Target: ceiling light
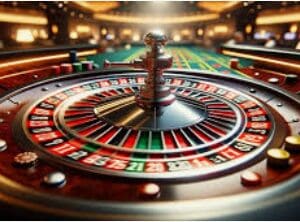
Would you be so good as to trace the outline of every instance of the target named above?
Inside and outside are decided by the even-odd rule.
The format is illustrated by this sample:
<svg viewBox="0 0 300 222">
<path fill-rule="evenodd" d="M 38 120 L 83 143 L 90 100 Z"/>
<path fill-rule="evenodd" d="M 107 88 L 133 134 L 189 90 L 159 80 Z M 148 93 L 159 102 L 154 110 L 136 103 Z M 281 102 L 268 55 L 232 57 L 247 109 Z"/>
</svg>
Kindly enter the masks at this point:
<svg viewBox="0 0 300 222">
<path fill-rule="evenodd" d="M 299 22 L 300 20 L 300 13 L 298 12 L 294 12 L 290 13 L 286 13 L 269 15 L 264 15 L 258 16 L 258 18 L 256 20 L 256 24 L 259 25 L 263 25 L 276 24 L 294 22 Z"/>
<path fill-rule="evenodd" d="M 46 25 L 48 24 L 48 21 L 46 17 L 41 15 L 35 15 L 21 14 L 6 12 L 0 12 L 0 22 L 15 23 L 27 24 Z"/>
</svg>

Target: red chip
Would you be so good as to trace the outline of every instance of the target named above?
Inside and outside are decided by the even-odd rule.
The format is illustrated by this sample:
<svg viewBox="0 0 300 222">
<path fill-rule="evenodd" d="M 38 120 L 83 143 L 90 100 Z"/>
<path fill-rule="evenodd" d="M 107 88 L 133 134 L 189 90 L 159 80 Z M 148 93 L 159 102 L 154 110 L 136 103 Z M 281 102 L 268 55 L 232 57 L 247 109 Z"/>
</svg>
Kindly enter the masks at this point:
<svg viewBox="0 0 300 222">
<path fill-rule="evenodd" d="M 51 70 L 52 69 L 54 74 L 57 75 L 59 75 L 61 73 L 61 69 L 60 66 L 54 65 L 55 66 L 51 66 Z"/>
<path fill-rule="evenodd" d="M 261 184 L 262 183 L 262 179 L 261 175 L 255 172 L 249 171 L 245 171 L 241 176 L 241 181 L 242 185 L 247 186 L 256 186 Z"/>
<path fill-rule="evenodd" d="M 63 74 L 69 74 L 73 72 L 73 69 L 72 64 L 68 63 L 64 63 L 60 65 L 61 71 Z"/>
<path fill-rule="evenodd" d="M 238 59 L 233 58 L 231 59 L 230 60 L 229 64 L 230 68 L 234 69 L 238 69 L 239 61 Z"/>
</svg>

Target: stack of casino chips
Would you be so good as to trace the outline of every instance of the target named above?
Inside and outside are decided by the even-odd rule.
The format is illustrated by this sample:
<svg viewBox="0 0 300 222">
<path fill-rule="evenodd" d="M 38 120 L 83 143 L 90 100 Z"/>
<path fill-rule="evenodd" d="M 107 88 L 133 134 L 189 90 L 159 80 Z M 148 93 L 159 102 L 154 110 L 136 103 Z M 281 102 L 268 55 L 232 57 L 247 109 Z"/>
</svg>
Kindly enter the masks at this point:
<svg viewBox="0 0 300 222">
<path fill-rule="evenodd" d="M 80 61 L 82 62 L 78 62 L 72 63 L 73 68 L 73 72 L 75 72 L 90 71 L 94 69 L 94 65 L 93 61 Z"/>
<path fill-rule="evenodd" d="M 93 61 L 83 61 L 81 62 L 83 69 L 83 71 L 89 71 L 93 70 Z"/>
<path fill-rule="evenodd" d="M 72 64 L 73 66 L 74 73 L 75 72 L 82 72 L 83 70 L 82 63 L 78 62 L 76 62 Z"/>
<path fill-rule="evenodd" d="M 73 69 L 72 64 L 68 63 L 63 63 L 60 65 L 61 69 L 61 73 L 64 74 L 69 74 L 73 72 Z"/>
<path fill-rule="evenodd" d="M 57 65 L 53 65 L 52 67 L 51 65 L 52 70 L 55 75 L 57 75 L 61 74 L 61 67 Z"/>
<path fill-rule="evenodd" d="M 14 165 L 17 167 L 27 168 L 34 167 L 36 164 L 38 159 L 38 155 L 36 153 L 32 152 L 24 152 L 17 154 L 14 158 Z"/>
<path fill-rule="evenodd" d="M 76 72 L 91 71 L 95 69 L 93 68 L 97 68 L 99 67 L 98 65 L 93 63 L 93 61 L 80 61 L 82 62 L 67 63 L 63 63 L 59 66 L 53 66 L 53 69 L 55 73 L 56 74 L 60 73 L 65 74 L 78 73 Z"/>
</svg>

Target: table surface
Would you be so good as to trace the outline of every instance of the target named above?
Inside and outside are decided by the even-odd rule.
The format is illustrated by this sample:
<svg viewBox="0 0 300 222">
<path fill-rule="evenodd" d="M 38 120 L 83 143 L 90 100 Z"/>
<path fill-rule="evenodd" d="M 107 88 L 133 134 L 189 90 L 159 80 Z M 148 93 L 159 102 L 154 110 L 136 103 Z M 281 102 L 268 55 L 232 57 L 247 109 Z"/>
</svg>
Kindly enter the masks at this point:
<svg viewBox="0 0 300 222">
<path fill-rule="evenodd" d="M 233 57 L 223 55 L 210 50 L 204 49 L 197 46 L 191 46 L 170 46 L 166 48 L 167 52 L 173 55 L 173 68 L 205 70 L 227 74 L 231 74 L 240 76 L 249 77 L 245 74 L 237 70 L 231 69 L 229 66 L 229 60 Z M 129 61 L 139 57 L 144 54 L 146 50 L 144 46 L 133 46 L 129 49 L 121 49 L 90 56 L 86 59 L 92 60 L 96 63 L 102 67 L 104 60 L 106 59 L 110 61 Z M 240 64 L 243 66 L 248 66 L 252 65 L 252 60 L 240 59 Z"/>
</svg>

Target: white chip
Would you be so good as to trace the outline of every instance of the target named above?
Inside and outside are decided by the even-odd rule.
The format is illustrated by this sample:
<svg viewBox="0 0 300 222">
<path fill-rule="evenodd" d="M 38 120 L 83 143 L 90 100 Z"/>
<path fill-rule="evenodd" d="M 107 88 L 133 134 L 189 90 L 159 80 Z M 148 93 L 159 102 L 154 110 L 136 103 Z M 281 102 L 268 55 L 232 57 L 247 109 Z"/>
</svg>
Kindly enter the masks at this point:
<svg viewBox="0 0 300 222">
<path fill-rule="evenodd" d="M 64 185 L 66 181 L 66 177 L 64 173 L 60 172 L 54 172 L 49 174 L 44 177 L 44 183 L 51 186 L 62 186 Z"/>
<path fill-rule="evenodd" d="M 1 139 L 0 140 L 0 152 L 1 152 L 5 150 L 6 150 L 7 146 L 7 144 L 5 140 Z"/>
<path fill-rule="evenodd" d="M 279 79 L 277 78 L 269 78 L 268 81 L 270 83 L 276 84 L 279 83 Z"/>
</svg>

